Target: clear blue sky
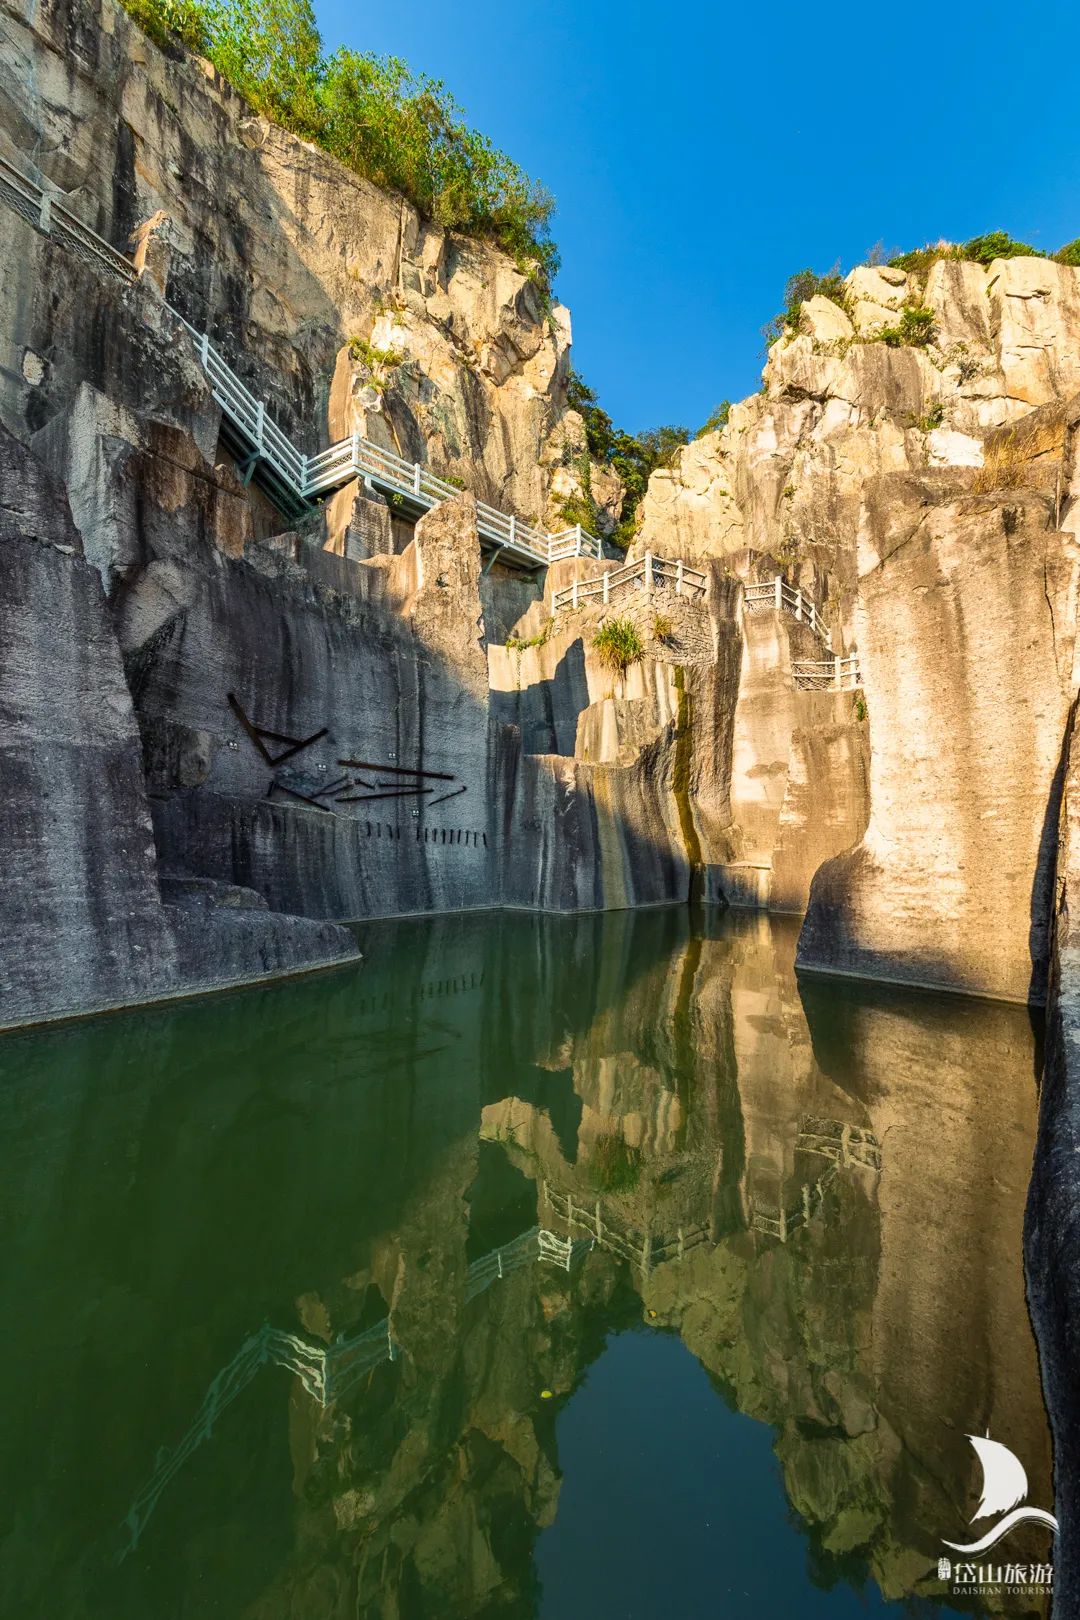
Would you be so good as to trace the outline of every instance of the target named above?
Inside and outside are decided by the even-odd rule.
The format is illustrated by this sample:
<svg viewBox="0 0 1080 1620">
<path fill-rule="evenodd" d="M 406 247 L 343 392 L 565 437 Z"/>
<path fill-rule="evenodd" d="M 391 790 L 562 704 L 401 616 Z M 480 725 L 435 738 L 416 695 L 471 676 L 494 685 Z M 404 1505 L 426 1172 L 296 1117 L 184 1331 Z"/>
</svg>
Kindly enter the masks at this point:
<svg viewBox="0 0 1080 1620">
<path fill-rule="evenodd" d="M 315 0 L 324 43 L 395 55 L 447 83 L 473 123 L 547 186 L 558 200 L 555 233 L 564 260 L 556 291 L 573 313 L 575 364 L 619 424 L 633 431 L 668 421 L 697 427 L 721 397 L 741 398 L 759 386 L 762 323 L 781 306 L 785 278 L 800 267 L 850 269 L 878 241 L 899 249 L 999 228 L 1051 250 L 1080 235 L 1080 10 L 1075 0 L 954 0 L 913 10 L 896 4 L 821 8 L 786 3 L 638 5 L 589 0 L 416 0 L 400 7 Z"/>
</svg>

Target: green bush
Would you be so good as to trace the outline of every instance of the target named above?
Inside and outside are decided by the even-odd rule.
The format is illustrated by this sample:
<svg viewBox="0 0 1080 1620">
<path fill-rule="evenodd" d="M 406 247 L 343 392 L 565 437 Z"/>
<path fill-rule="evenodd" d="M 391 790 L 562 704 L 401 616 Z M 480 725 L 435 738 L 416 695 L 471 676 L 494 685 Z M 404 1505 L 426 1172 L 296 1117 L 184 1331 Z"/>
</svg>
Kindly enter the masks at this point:
<svg viewBox="0 0 1080 1620">
<path fill-rule="evenodd" d="M 1046 257 L 1042 250 L 1013 239 L 1005 231 L 995 231 L 974 237 L 963 244 L 938 243 L 897 255 L 889 260 L 890 266 L 925 278 L 934 263 L 944 260 L 965 261 L 988 265 L 995 259 L 1027 256 Z"/>
<path fill-rule="evenodd" d="M 589 492 L 582 491 L 568 496 L 562 500 L 558 509 L 559 516 L 568 528 L 580 525 L 587 533 L 596 534 L 598 525 L 599 511 L 595 501 Z"/>
<path fill-rule="evenodd" d="M 644 647 L 636 626 L 628 618 L 610 620 L 598 629 L 593 638 L 592 646 L 602 664 L 615 673 L 624 674 L 629 667 L 643 656 Z"/>
<path fill-rule="evenodd" d="M 722 430 L 728 424 L 732 402 L 726 398 L 715 408 L 706 421 L 695 433 L 694 438 L 698 439 L 708 434 Z"/>
<path fill-rule="evenodd" d="M 492 240 L 513 256 L 523 270 L 548 287 L 558 267 L 558 253 L 550 233 L 554 205 L 552 197 L 484 136 L 468 127 L 456 102 L 441 82 L 412 72 L 402 60 L 341 49 L 325 59 L 311 0 L 123 0 L 134 19 L 160 44 L 178 40 L 211 60 L 221 73 L 259 112 L 326 149 L 354 171 L 384 187 L 399 191 L 425 216 L 446 227 Z"/>
<path fill-rule="evenodd" d="M 828 298 L 842 309 L 847 308 L 847 293 L 838 262 L 830 271 L 822 275 L 808 268 L 797 272 L 788 279 L 785 286 L 785 307 L 762 328 L 767 347 L 790 331 L 797 332 L 803 303 L 816 295 Z"/>
<path fill-rule="evenodd" d="M 940 402 L 936 402 L 927 413 L 920 417 L 910 419 L 911 425 L 926 433 L 933 431 L 941 426 L 944 420 L 944 405 Z"/>
<path fill-rule="evenodd" d="M 934 312 L 925 306 L 910 304 L 904 307 L 899 325 L 883 328 L 878 335 L 879 339 L 891 347 L 906 346 L 925 346 L 932 341 L 935 330 Z"/>
<path fill-rule="evenodd" d="M 381 393 L 385 390 L 387 381 L 386 373 L 402 364 L 405 358 L 404 354 L 399 350 L 379 348 L 360 335 L 353 335 L 348 342 L 348 350 L 352 359 L 363 364 L 367 370 L 369 383 Z"/>
<path fill-rule="evenodd" d="M 1064 245 L 1052 256 L 1055 261 L 1064 265 L 1075 267 L 1080 267 L 1080 237 Z"/>
<path fill-rule="evenodd" d="M 971 239 L 962 246 L 959 257 L 987 266 L 994 260 L 1028 256 L 1046 257 L 1042 251 L 1028 244 L 1013 240 L 1006 231 L 994 231 Z"/>
</svg>

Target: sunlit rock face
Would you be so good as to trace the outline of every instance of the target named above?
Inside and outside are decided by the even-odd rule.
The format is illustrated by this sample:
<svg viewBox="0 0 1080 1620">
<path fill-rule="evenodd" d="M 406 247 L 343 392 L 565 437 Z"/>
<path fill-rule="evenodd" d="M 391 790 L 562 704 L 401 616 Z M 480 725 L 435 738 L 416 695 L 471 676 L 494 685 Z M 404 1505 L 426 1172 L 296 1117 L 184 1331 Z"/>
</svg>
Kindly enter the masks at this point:
<svg viewBox="0 0 1080 1620">
<path fill-rule="evenodd" d="M 1080 270 L 1020 257 L 982 266 L 943 259 L 923 279 L 888 267 L 860 267 L 845 280 L 846 310 L 820 295 L 804 303 L 798 327 L 771 347 L 761 394 L 733 408 L 727 426 L 692 443 L 650 481 L 637 548 L 722 559 L 726 571 L 749 582 L 782 571 L 822 609 L 836 651 L 857 654 L 863 689 L 852 703 L 866 719 L 870 771 L 859 810 L 846 818 L 850 850 L 834 861 L 815 849 L 809 877 L 818 866 L 800 958 L 805 966 L 946 985 L 1019 1000 L 1045 997 L 1049 867 L 1066 720 L 1078 681 L 1073 666 L 1077 585 L 1075 447 L 1080 379 Z M 725 880 L 729 899 L 783 896 L 774 821 L 785 785 L 802 774 L 783 706 L 767 696 L 745 705 L 746 729 L 737 723 L 732 815 L 742 831 L 742 865 Z M 809 819 L 811 836 L 851 793 L 854 761 L 849 741 Z M 897 341 L 905 311 L 926 311 L 928 343 Z"/>
<path fill-rule="evenodd" d="M 852 851 L 823 866 L 814 881 L 799 960 L 806 965 L 951 986 L 1020 1000 L 1045 998 L 1047 942 L 1062 745 L 1078 678 L 1073 667 L 1079 554 L 1072 538 L 1054 529 L 1053 497 L 1038 490 L 1018 490 L 1005 500 L 959 493 L 954 484 L 884 479 L 868 491 L 860 537 L 860 657 L 870 729 L 870 820 L 865 836 Z"/>
<path fill-rule="evenodd" d="M 259 117 L 204 63 L 157 49 L 113 0 L 59 0 L 27 14 L 9 10 L 1 27 L 5 58 L 24 67 L 9 79 L 0 109 L 0 140 L 5 154 L 53 183 L 76 215 L 123 250 L 135 228 L 150 220 L 162 249 L 154 268 L 170 302 L 214 340 L 290 433 L 311 453 L 355 427 L 398 454 L 464 480 L 481 499 L 556 528 L 559 502 L 581 488 L 582 418 L 565 407 L 571 317 L 560 304 L 549 311 L 541 294 L 505 253 L 427 223 L 403 199 L 355 176 L 326 154 Z M 0 410 L 9 427 L 31 418 L 37 426 L 65 401 L 111 336 L 87 321 L 74 289 L 53 309 L 41 263 L 51 250 L 20 236 L 3 289 L 3 330 L 48 359 L 41 378 L 19 366 L 4 372 Z M 600 476 L 596 493 L 613 519 L 622 490 Z M 11 221 L 0 221 L 6 244 Z"/>
</svg>

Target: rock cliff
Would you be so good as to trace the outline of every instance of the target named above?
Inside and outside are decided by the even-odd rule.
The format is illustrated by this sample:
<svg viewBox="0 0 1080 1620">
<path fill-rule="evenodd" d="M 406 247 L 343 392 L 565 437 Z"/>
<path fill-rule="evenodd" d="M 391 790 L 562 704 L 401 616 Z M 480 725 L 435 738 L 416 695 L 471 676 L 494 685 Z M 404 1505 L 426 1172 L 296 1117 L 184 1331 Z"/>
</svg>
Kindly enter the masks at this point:
<svg viewBox="0 0 1080 1620">
<path fill-rule="evenodd" d="M 724 569 L 750 583 L 779 569 L 820 608 L 835 652 L 856 656 L 862 688 L 850 703 L 866 721 L 869 765 L 861 828 L 850 814 L 851 850 L 819 865 L 800 948 L 801 966 L 949 986 L 1018 999 L 1044 999 L 1050 875 L 1065 726 L 1078 682 L 1074 662 L 1077 583 L 1076 430 L 1080 414 L 1080 271 L 1046 260 L 1017 257 L 982 266 L 943 257 L 922 276 L 887 267 L 861 266 L 844 283 L 844 306 L 818 295 L 803 303 L 796 326 L 770 348 L 761 394 L 732 408 L 726 427 L 694 442 L 650 482 L 637 546 L 723 560 Z M 750 750 L 756 766 L 773 757 L 781 777 L 795 728 L 775 715 Z M 776 835 L 750 805 L 740 819 L 762 870 L 777 866 Z"/>
<path fill-rule="evenodd" d="M 815 295 L 770 352 L 763 390 L 651 479 L 629 574 L 585 557 L 516 570 L 478 526 L 476 500 L 549 527 L 584 475 L 582 420 L 566 406 L 570 321 L 495 247 L 451 234 L 251 111 L 204 63 L 159 51 L 110 0 L 59 0 L 40 9 L 3 11 L 4 50 L 27 67 L 0 92 L 0 153 L 134 260 L 138 278 L 116 277 L 4 192 L 0 419 L 71 516 L 48 566 L 97 573 L 104 615 L 85 635 L 113 637 L 141 746 L 140 815 L 150 817 L 167 904 L 244 888 L 277 911 L 315 920 L 499 904 L 575 910 L 701 898 L 806 913 L 799 964 L 1035 1000 L 1045 995 L 1045 934 L 1065 725 L 1075 689 L 1075 437 L 1080 414 L 1080 271 L 1039 259 L 934 263 L 925 275 L 868 265 L 847 277 L 842 303 Z M 300 448 L 354 433 L 465 488 L 422 517 L 354 479 L 306 515 L 286 513 L 251 483 L 189 332 L 174 311 L 204 330 Z M 56 902 L 111 916 L 123 905 L 125 844 L 69 869 Z M 632 627 L 639 649 L 621 673 L 604 666 L 597 635 L 615 619 Z M 646 567 L 647 555 L 705 565 L 693 588 Z M 611 516 L 621 497 L 594 469 Z"/>
<path fill-rule="evenodd" d="M 40 483 L 63 511 L 46 565 L 83 581 L 69 636 L 102 648 L 124 689 L 102 702 L 89 682 L 77 707 L 129 763 L 126 800 L 111 806 L 91 780 L 71 771 L 69 822 L 85 826 L 83 859 L 61 859 L 40 831 L 36 856 L 56 895 L 28 937 L 33 967 L 20 989 L 4 981 L 7 1023 L 218 981 L 116 927 L 134 882 L 154 919 L 198 912 L 208 933 L 267 928 L 265 908 L 297 918 L 290 945 L 262 949 L 262 971 L 316 964 L 349 948 L 344 936 L 309 926 L 332 919 L 505 904 L 550 909 L 607 908 L 750 892 L 801 910 L 814 868 L 856 838 L 865 818 L 865 735 L 848 699 L 795 691 L 790 659 L 819 649 L 804 624 L 750 618 L 725 571 L 620 575 L 611 561 L 579 558 L 516 569 L 480 531 L 476 501 L 548 526 L 584 477 L 582 420 L 565 406 L 570 321 L 497 249 L 451 235 L 249 110 L 203 63 L 163 55 L 109 0 L 64 0 L 31 13 L 3 11 L 5 51 L 27 67 L 0 96 L 0 154 L 10 161 L 0 220 L 10 274 L 0 295 L 6 353 L 0 410 L 29 489 Z M 230 434 L 201 352 L 182 316 L 200 329 L 301 451 L 352 433 L 467 488 L 420 517 L 354 479 L 307 515 L 275 506 Z M 113 970 L 49 997 L 50 953 L 78 915 L 102 919 Z M 20 175 L 132 259 L 133 273 L 28 207 Z M 42 823 L 49 751 L 64 735 L 53 709 L 32 733 L 21 794 Z M 597 635 L 615 622 L 630 627 L 639 647 L 622 670 L 604 665 Z M 19 539 L 34 540 L 33 503 L 11 480 Z M 593 486 L 616 514 L 619 487 L 596 468 Z M 46 617 L 56 582 L 27 585 Z"/>
</svg>

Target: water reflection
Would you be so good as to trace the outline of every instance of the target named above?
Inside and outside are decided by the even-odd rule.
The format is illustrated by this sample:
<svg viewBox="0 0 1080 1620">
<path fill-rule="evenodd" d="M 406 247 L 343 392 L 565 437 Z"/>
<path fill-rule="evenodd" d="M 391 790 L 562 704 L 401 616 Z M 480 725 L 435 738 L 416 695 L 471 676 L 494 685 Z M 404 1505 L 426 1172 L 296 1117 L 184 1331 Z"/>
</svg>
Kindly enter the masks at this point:
<svg viewBox="0 0 1080 1620">
<path fill-rule="evenodd" d="M 1050 1506 L 1049 1444 L 1023 1295 L 1019 1232 L 1034 1129 L 1030 1027 L 1019 1009 L 794 981 L 792 924 L 668 911 L 567 919 L 488 915 L 364 927 L 365 966 L 293 985 L 3 1041 L 3 1410 L 0 1465 L 10 1483 L 2 1557 L 4 1612 L 80 1616 L 426 1617 L 622 1615 L 628 1536 L 636 1539 L 638 1605 L 654 1577 L 679 1616 L 726 1613 L 842 1615 L 920 1597 L 936 1611 L 943 1540 L 965 1541 L 979 1481 L 965 1433 L 991 1433 L 1024 1460 L 1034 1503 Z M 717 1587 L 719 1519 L 768 1541 L 756 1565 Z M 604 1455 L 619 1468 L 607 1491 L 632 1519 L 620 1544 L 605 1535 L 604 1487 L 583 1482 Z M 1014 1562 L 1047 1558 L 1046 1533 L 1025 1527 L 1001 1551 Z M 977 1611 L 1042 1612 L 1031 1598 L 973 1601 Z"/>
</svg>

